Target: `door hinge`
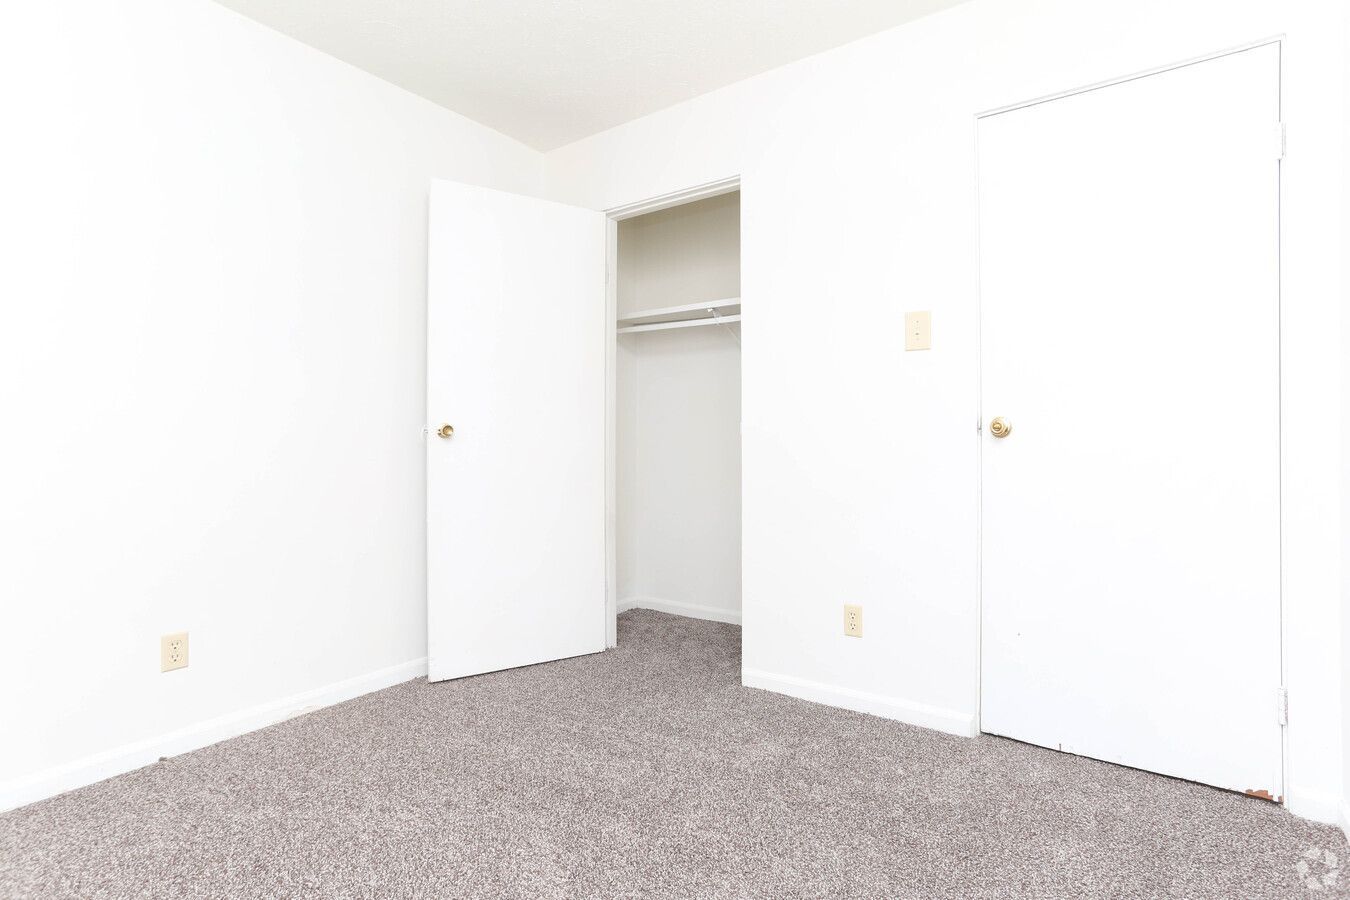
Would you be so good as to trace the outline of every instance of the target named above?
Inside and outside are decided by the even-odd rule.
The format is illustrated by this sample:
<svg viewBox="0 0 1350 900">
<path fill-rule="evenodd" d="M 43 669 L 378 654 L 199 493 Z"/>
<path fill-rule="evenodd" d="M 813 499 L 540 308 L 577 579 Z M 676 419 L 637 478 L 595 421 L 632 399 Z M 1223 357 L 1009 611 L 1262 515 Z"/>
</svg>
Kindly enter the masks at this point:
<svg viewBox="0 0 1350 900">
<path fill-rule="evenodd" d="M 1283 122 L 1277 122 L 1275 126 L 1275 143 L 1276 159 L 1281 160 L 1285 157 L 1286 149 L 1286 130 Z"/>
<path fill-rule="evenodd" d="M 1280 726 L 1287 726 L 1288 722 L 1288 693 L 1286 688 L 1282 686 L 1277 689 L 1277 721 Z"/>
</svg>

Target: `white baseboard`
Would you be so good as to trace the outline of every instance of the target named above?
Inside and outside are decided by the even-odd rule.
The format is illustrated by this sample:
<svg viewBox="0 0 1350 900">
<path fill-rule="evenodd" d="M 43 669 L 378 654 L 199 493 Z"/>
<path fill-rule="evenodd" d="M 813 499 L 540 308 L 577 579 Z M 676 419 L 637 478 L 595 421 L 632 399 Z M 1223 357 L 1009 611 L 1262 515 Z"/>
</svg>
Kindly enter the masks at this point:
<svg viewBox="0 0 1350 900">
<path fill-rule="evenodd" d="M 149 765 L 160 759 L 190 751 L 427 674 L 427 660 L 423 657 L 191 725 L 178 730 L 95 754 L 24 777 L 0 784 L 0 811 L 12 809 Z"/>
<path fill-rule="evenodd" d="M 1348 843 L 1350 843 L 1350 803 L 1343 802 L 1340 807 L 1339 825 Z"/>
<path fill-rule="evenodd" d="M 630 597 L 619 600 L 618 613 L 637 608 L 648 609 L 676 615 L 741 625 L 741 612 L 712 607 L 690 604 L 647 597 Z"/>
<path fill-rule="evenodd" d="M 974 715 L 905 700 L 748 668 L 742 668 L 742 682 L 745 686 L 767 690 L 823 704 L 852 710 L 956 735 L 969 737 L 978 734 Z"/>
</svg>

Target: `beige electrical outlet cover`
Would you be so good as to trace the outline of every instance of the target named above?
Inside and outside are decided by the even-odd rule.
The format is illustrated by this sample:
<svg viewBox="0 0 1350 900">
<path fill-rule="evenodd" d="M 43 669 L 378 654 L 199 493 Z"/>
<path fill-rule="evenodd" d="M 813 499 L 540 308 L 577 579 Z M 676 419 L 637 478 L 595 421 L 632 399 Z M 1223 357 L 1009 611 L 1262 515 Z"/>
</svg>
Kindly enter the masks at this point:
<svg viewBox="0 0 1350 900">
<path fill-rule="evenodd" d="M 165 672 L 187 667 L 188 663 L 188 632 L 163 635 L 161 639 L 161 671 Z"/>
<path fill-rule="evenodd" d="M 848 604 L 844 604 L 844 636 L 862 637 L 862 609 L 860 605 Z"/>
<path fill-rule="evenodd" d="M 931 316 L 930 311 L 906 312 L 905 321 L 906 332 L 905 337 L 905 351 L 922 350 L 928 350 L 931 346 L 931 336 L 930 332 Z"/>
</svg>

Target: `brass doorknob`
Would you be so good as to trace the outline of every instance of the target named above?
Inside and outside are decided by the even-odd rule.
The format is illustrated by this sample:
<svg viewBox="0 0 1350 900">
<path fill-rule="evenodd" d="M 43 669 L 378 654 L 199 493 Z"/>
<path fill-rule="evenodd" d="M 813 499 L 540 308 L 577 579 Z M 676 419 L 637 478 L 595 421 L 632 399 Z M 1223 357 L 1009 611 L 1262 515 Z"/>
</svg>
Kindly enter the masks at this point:
<svg viewBox="0 0 1350 900">
<path fill-rule="evenodd" d="M 454 432 L 454 427 L 447 423 L 448 424 L 443 424 L 438 428 L 436 433 L 443 438 L 449 438 L 453 436 Z"/>
<path fill-rule="evenodd" d="M 996 438 L 1003 438 L 1009 435 L 1012 429 L 1011 423 L 1006 419 L 1002 417 L 996 417 L 991 420 L 989 427 L 990 433 Z"/>
</svg>

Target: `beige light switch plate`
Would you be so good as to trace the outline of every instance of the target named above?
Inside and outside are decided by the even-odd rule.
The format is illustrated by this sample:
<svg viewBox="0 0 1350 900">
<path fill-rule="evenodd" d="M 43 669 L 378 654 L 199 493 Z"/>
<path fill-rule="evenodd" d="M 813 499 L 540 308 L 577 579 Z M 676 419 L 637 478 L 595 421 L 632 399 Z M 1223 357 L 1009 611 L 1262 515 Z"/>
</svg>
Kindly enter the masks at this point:
<svg viewBox="0 0 1350 900">
<path fill-rule="evenodd" d="M 165 672 L 186 667 L 188 663 L 188 636 L 186 632 L 165 635 L 161 636 L 161 671 Z"/>
<path fill-rule="evenodd" d="M 930 311 L 906 312 L 905 321 L 906 332 L 905 337 L 905 351 L 930 349 L 931 345 L 930 328 L 931 316 Z"/>
</svg>

